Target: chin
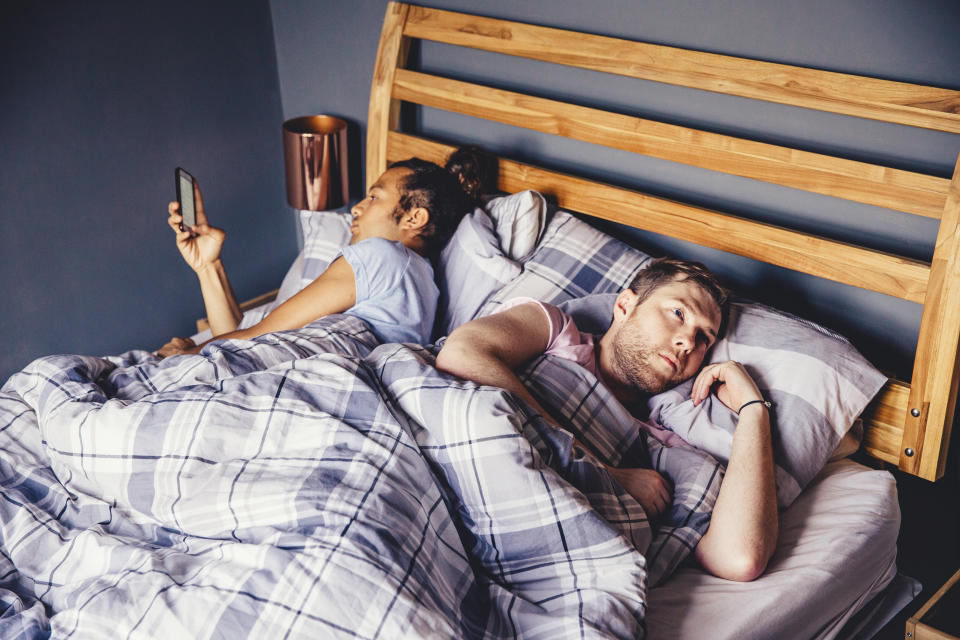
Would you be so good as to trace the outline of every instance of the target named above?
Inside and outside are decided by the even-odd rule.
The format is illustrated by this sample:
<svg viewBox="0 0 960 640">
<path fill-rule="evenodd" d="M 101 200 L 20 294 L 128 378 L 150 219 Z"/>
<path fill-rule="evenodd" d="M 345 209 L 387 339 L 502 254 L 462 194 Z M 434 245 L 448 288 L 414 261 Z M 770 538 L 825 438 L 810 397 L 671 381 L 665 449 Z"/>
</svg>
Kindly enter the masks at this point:
<svg viewBox="0 0 960 640">
<path fill-rule="evenodd" d="M 670 382 L 660 379 L 650 380 L 652 379 L 647 378 L 633 380 L 632 387 L 636 392 L 647 395 L 655 395 L 663 392 L 672 386 Z"/>
<path fill-rule="evenodd" d="M 648 395 L 656 395 L 661 393 L 669 389 L 672 385 L 665 383 L 659 383 L 655 385 L 647 385 L 647 389 L 642 392 Z"/>
</svg>

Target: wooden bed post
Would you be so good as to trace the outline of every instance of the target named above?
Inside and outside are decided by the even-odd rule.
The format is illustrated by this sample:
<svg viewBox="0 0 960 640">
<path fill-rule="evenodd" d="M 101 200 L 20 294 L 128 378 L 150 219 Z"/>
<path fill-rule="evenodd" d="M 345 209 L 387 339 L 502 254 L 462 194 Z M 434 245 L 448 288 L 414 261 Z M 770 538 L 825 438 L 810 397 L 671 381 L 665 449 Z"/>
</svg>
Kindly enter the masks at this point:
<svg viewBox="0 0 960 640">
<path fill-rule="evenodd" d="M 406 64 L 410 40 L 403 35 L 409 11 L 409 5 L 397 2 L 390 2 L 387 7 L 372 81 L 367 126 L 366 184 L 368 188 L 387 169 L 387 143 L 388 133 L 399 128 L 400 101 L 392 98 L 394 81 L 396 70 Z"/>
<path fill-rule="evenodd" d="M 909 400 L 900 451 L 899 468 L 930 480 L 936 480 L 944 474 L 958 385 L 958 346 L 960 342 L 960 160 L 958 158 L 941 220 L 930 270 L 930 277 L 925 298 Z M 943 425 L 942 429 L 926 429 L 928 424 Z"/>
</svg>

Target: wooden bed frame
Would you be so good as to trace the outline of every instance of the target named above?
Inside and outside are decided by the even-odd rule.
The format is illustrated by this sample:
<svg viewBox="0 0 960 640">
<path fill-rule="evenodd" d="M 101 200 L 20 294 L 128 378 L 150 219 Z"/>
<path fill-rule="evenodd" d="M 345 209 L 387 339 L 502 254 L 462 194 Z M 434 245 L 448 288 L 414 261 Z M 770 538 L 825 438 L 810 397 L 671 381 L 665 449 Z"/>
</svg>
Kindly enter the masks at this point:
<svg viewBox="0 0 960 640">
<path fill-rule="evenodd" d="M 704 168 L 940 220 L 934 253 L 929 263 L 695 207 L 500 158 L 498 188 L 509 193 L 532 188 L 554 197 L 561 208 L 676 238 L 921 304 L 923 309 L 911 382 L 891 379 L 864 415 L 866 452 L 909 473 L 934 481 L 944 473 L 957 392 L 960 337 L 960 161 L 955 168 L 953 180 L 677 126 L 422 73 L 405 68 L 412 39 L 421 39 L 748 98 L 960 134 L 960 92 L 943 89 L 680 49 L 391 2 L 387 8 L 372 85 L 368 123 L 366 174 L 368 181 L 380 175 L 390 162 L 416 156 L 442 163 L 453 147 L 400 131 L 401 102 L 431 107 Z"/>
</svg>

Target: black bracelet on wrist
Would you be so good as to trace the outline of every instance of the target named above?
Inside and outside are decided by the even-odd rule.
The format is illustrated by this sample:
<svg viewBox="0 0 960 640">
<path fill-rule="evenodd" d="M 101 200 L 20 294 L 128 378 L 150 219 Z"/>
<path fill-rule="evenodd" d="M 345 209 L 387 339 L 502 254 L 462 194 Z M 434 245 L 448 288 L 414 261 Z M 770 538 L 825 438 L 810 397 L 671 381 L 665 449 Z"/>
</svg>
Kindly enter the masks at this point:
<svg viewBox="0 0 960 640">
<path fill-rule="evenodd" d="M 772 402 L 759 399 L 755 399 L 757 400 L 752 400 L 745 403 L 738 409 L 737 414 L 739 416 L 742 410 L 748 406 L 754 404 L 760 403 L 769 410 L 772 406 Z"/>
</svg>

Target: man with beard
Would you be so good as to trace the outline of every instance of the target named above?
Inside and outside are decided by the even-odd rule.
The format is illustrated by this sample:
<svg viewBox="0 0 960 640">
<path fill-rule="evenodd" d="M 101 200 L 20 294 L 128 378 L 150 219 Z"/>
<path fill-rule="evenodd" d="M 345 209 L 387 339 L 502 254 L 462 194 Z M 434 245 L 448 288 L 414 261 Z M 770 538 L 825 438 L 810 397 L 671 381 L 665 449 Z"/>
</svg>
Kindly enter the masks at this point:
<svg viewBox="0 0 960 640">
<path fill-rule="evenodd" d="M 694 553 L 706 571 L 723 578 L 748 582 L 762 574 L 776 544 L 778 526 L 769 412 L 755 383 L 740 363 L 729 361 L 700 368 L 706 354 L 715 343 L 722 323 L 726 294 L 713 275 L 700 263 L 661 259 L 641 271 L 615 301 L 611 326 L 598 340 L 579 331 L 570 316 L 554 306 L 524 298 L 509 302 L 504 311 L 463 324 L 450 335 L 437 357 L 437 368 L 478 383 L 500 387 L 515 393 L 546 418 L 553 421 L 522 384 L 514 371 L 544 352 L 574 360 L 595 374 L 627 409 L 639 408 L 648 397 L 696 376 L 691 395 L 697 405 L 712 393 L 739 415 L 729 461 L 709 526 Z M 670 484 L 653 469 L 607 469 L 644 508 L 651 520 L 663 512 L 673 498 Z"/>
</svg>

